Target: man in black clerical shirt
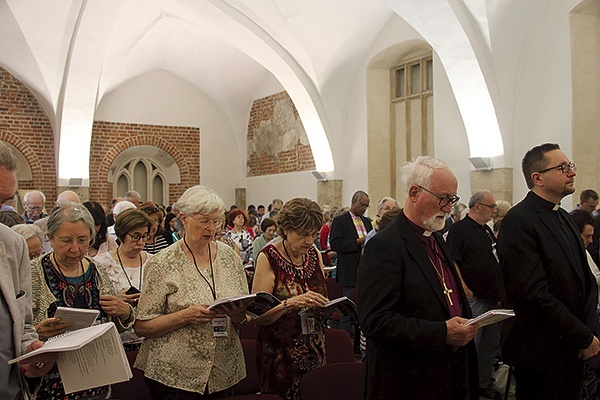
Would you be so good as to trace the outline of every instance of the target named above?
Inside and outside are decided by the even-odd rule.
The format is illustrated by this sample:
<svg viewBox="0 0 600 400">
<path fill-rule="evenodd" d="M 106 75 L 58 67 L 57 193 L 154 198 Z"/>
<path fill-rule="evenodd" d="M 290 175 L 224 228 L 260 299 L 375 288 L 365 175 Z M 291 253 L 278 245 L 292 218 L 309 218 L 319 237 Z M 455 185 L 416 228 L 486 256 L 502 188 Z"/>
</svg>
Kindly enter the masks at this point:
<svg viewBox="0 0 600 400">
<path fill-rule="evenodd" d="M 572 217 L 559 205 L 562 199 L 575 191 L 574 184 L 576 173 L 576 167 L 558 145 L 548 143 L 534 147 L 526 153 L 522 161 L 522 170 L 530 192 L 520 203 L 510 209 L 503 220 L 498 240 L 498 250 L 507 296 L 507 306 L 514 309 L 516 317 L 508 320 L 506 324 L 508 329 L 502 344 L 503 356 L 515 369 L 517 400 L 579 399 L 583 378 L 583 361 L 597 354 L 600 349 L 598 337 L 598 322 L 596 313 L 597 287 L 588 265 L 582 240 Z"/>
<path fill-rule="evenodd" d="M 438 231 L 444 226 L 445 220 L 453 205 L 457 203 L 457 179 L 444 163 L 434 158 L 422 156 L 402 167 L 402 179 L 407 192 L 405 207 L 388 227 L 373 237 L 367 244 L 359 265 L 357 283 L 357 302 L 361 324 L 367 341 L 367 400 L 430 399 L 479 399 L 475 347 L 472 340 L 477 330 L 477 325 L 465 325 L 471 312 L 457 272 Z"/>
<path fill-rule="evenodd" d="M 466 217 L 452 225 L 447 236 L 447 243 L 450 255 L 457 264 L 466 285 L 473 295 L 468 299 L 474 318 L 492 309 L 500 308 L 504 295 L 504 290 L 499 263 L 496 254 L 496 240 L 492 230 L 487 224 L 491 220 L 496 209 L 496 203 L 492 192 L 481 190 L 472 194 L 469 203 L 469 211 Z M 486 398 L 498 399 L 502 396 L 493 389 L 492 378 L 492 370 L 495 358 L 500 348 L 500 324 L 491 324 L 478 330 L 475 340 L 478 358 L 480 395 Z"/>
</svg>

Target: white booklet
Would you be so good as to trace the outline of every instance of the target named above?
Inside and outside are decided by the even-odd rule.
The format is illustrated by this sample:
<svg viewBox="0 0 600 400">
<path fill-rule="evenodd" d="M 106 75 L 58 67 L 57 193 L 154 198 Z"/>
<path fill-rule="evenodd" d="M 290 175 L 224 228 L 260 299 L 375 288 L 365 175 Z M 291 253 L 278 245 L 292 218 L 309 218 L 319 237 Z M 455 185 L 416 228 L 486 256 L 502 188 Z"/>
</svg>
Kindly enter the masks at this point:
<svg viewBox="0 0 600 400">
<path fill-rule="evenodd" d="M 480 328 L 484 327 L 488 325 L 496 323 L 515 316 L 514 310 L 510 309 L 493 309 L 475 318 L 470 319 L 466 324 L 467 325 L 478 323 Z"/>
<path fill-rule="evenodd" d="M 77 330 L 88 327 L 93 325 L 100 313 L 100 310 L 89 309 L 85 309 L 66 307 L 58 307 L 54 316 L 61 318 L 61 322 L 68 322 L 70 325 L 69 331 Z"/>
<path fill-rule="evenodd" d="M 8 364 L 31 359 L 30 362 L 34 362 L 37 355 L 53 352 L 58 352 L 57 364 L 66 394 L 87 389 L 125 381 L 132 379 L 132 373 L 116 327 L 112 321 L 55 336 L 51 338 L 40 348 L 14 359 L 10 360 Z"/>
</svg>

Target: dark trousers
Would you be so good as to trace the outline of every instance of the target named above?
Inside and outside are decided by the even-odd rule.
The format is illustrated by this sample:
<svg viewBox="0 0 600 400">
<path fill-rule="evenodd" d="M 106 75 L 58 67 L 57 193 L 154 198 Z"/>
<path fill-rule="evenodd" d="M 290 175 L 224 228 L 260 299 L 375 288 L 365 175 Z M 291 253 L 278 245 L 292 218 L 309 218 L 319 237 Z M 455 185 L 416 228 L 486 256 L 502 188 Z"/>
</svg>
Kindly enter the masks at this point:
<svg viewBox="0 0 600 400">
<path fill-rule="evenodd" d="M 192 392 L 168 386 L 161 383 L 145 377 L 145 381 L 152 394 L 154 400 L 216 400 L 234 396 L 234 391 L 233 387 L 225 390 L 208 394 L 206 389 L 205 393 L 201 394 L 196 392 Z"/>
<path fill-rule="evenodd" d="M 563 372 L 547 371 L 534 371 L 515 367 L 514 373 L 516 382 L 516 400 L 579 400 L 583 379 L 583 375 L 584 369 L 582 360 L 576 360 L 567 368 Z"/>
</svg>

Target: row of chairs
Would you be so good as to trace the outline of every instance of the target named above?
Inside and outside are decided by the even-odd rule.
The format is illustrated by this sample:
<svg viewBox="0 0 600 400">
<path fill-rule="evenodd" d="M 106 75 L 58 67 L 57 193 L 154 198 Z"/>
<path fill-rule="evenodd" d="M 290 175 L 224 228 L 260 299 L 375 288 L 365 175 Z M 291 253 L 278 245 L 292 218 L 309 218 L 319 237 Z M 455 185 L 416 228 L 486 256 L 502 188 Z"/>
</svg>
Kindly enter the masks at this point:
<svg viewBox="0 0 600 400">
<path fill-rule="evenodd" d="M 304 377 L 301 384 L 301 390 L 303 398 L 315 400 L 336 399 L 362 399 L 362 393 L 364 392 L 365 372 L 363 363 L 355 361 L 355 357 L 353 344 L 347 332 L 339 329 L 326 329 L 325 335 L 326 351 L 326 366 L 309 372 Z M 235 386 L 236 400 L 248 400 L 252 399 L 277 400 L 277 396 L 247 397 L 253 396 L 260 391 L 256 361 L 257 344 L 256 339 L 256 328 L 251 324 L 245 324 L 244 329 L 240 333 L 242 346 L 244 352 L 247 376 Z M 152 400 L 151 393 L 145 383 L 142 371 L 132 367 L 133 376 L 129 381 L 113 385 L 112 399 L 145 400 Z M 130 365 L 133 366 L 138 351 L 128 351 L 127 355 Z M 327 397 L 311 397 L 316 391 Z M 349 393 L 360 393 L 361 397 L 352 397 Z M 310 397 L 304 397 L 305 392 L 312 395 Z"/>
</svg>

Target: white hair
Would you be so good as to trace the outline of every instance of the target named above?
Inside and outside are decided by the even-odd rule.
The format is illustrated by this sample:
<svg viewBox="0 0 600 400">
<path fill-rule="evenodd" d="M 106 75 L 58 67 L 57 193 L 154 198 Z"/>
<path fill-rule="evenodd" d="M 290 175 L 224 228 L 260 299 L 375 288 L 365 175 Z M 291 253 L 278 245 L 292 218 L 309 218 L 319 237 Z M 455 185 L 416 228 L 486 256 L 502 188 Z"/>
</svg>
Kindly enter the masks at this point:
<svg viewBox="0 0 600 400">
<path fill-rule="evenodd" d="M 135 204 L 131 202 L 126 200 L 123 200 L 119 202 L 113 207 L 113 211 L 112 213 L 116 216 L 121 212 L 127 209 L 136 208 L 138 207 Z"/>
<path fill-rule="evenodd" d="M 44 243 L 44 234 L 40 227 L 36 225 L 32 224 L 18 224 L 11 227 L 14 231 L 20 235 L 26 240 L 36 237 L 40 239 L 40 242 Z"/>
<path fill-rule="evenodd" d="M 218 195 L 218 194 L 206 186 L 198 185 L 187 189 L 177 201 L 177 205 L 180 212 L 186 215 L 191 215 L 199 213 L 204 214 L 209 214 L 215 211 L 225 212 L 225 205 L 222 199 Z"/>
<path fill-rule="evenodd" d="M 46 197 L 43 192 L 42 192 L 38 190 L 34 190 L 26 192 L 23 198 L 23 200 L 26 204 L 28 201 L 28 199 L 31 195 L 35 194 L 39 195 L 42 199 L 43 200 L 43 204 L 45 204 L 46 200 Z"/>
<path fill-rule="evenodd" d="M 408 191 L 412 185 L 421 186 L 427 188 L 429 187 L 431 177 L 435 170 L 444 169 L 449 169 L 446 163 L 438 159 L 428 156 L 419 156 L 414 160 L 403 164 L 400 171 L 402 181 L 404 185 L 404 189 L 408 194 Z"/>
</svg>

